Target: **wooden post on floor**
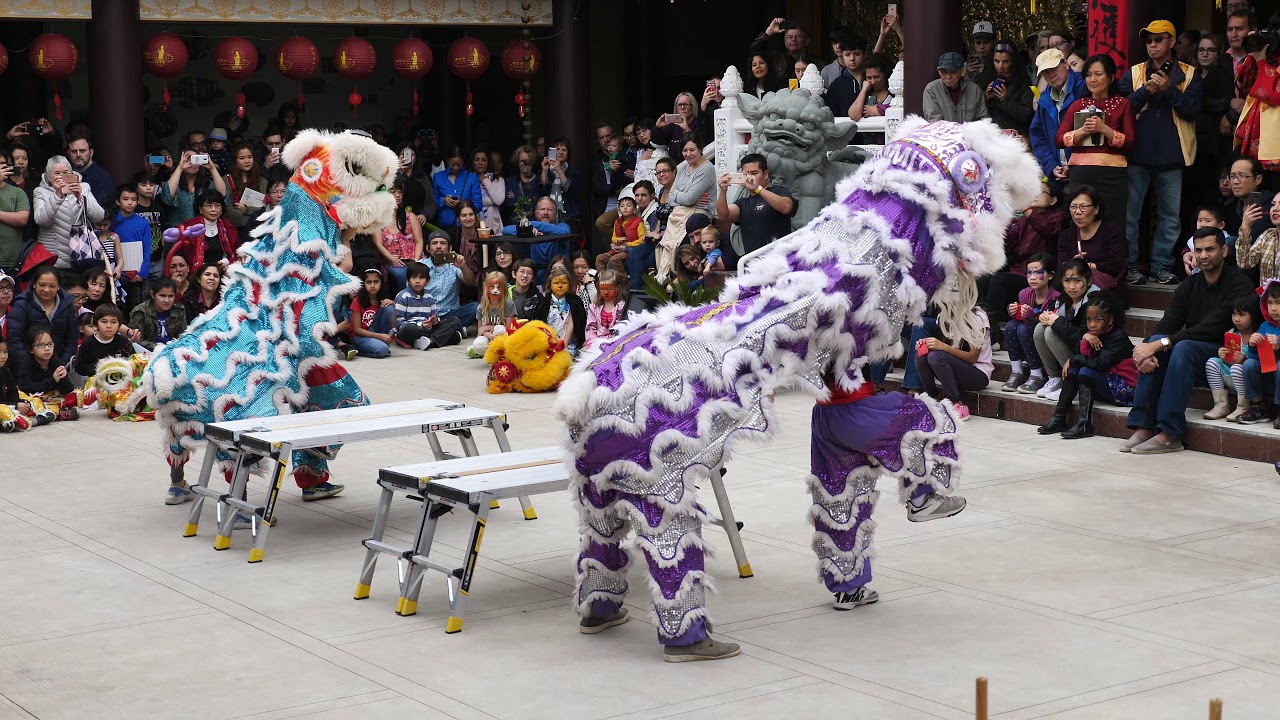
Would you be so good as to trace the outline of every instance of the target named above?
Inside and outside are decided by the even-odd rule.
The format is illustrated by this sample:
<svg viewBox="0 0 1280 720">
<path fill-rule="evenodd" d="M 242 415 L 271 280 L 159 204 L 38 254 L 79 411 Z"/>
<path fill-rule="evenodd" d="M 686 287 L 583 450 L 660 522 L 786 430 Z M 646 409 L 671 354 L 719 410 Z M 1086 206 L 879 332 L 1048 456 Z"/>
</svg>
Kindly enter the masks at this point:
<svg viewBox="0 0 1280 720">
<path fill-rule="evenodd" d="M 986 677 L 979 677 L 976 681 L 976 720 L 988 720 L 988 681 Z"/>
<path fill-rule="evenodd" d="M 1222 715 L 1223 701 L 1217 697 L 1210 700 L 1210 720 L 1222 720 Z"/>
</svg>

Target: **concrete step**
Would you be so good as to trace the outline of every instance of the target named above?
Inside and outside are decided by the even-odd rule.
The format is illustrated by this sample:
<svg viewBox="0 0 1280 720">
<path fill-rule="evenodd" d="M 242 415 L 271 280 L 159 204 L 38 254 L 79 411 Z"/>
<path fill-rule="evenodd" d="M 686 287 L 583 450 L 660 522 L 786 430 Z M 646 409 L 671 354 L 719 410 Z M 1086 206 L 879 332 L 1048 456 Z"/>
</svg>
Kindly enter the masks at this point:
<svg viewBox="0 0 1280 720">
<path fill-rule="evenodd" d="M 1280 460 L 1280 432 L 1269 423 L 1250 425 L 1204 420 L 1202 409 L 1187 409 L 1187 433 L 1183 440 L 1184 446 L 1188 449 L 1252 461 L 1273 462 Z M 1052 416 L 1055 403 L 1030 395 L 1000 392 L 1000 382 L 992 381 L 987 388 L 977 393 L 965 393 L 963 399 L 973 414 L 988 418 L 1007 420 L 1026 425 L 1026 429 L 1014 429 L 1010 432 L 1026 432 L 1028 437 L 1037 437 L 1035 427 L 1044 424 Z M 1125 425 L 1129 409 L 1099 402 L 1094 411 L 1095 432 L 1099 436 L 1126 439 L 1133 433 Z M 888 389 L 898 389 L 902 376 L 900 371 L 894 371 L 885 382 Z M 1069 421 L 1074 422 L 1077 414 L 1073 408 Z"/>
<path fill-rule="evenodd" d="M 1161 285 L 1153 283 L 1139 286 L 1126 286 L 1121 292 L 1131 308 L 1142 308 L 1160 311 L 1161 313 L 1168 308 L 1177 285 Z"/>
</svg>

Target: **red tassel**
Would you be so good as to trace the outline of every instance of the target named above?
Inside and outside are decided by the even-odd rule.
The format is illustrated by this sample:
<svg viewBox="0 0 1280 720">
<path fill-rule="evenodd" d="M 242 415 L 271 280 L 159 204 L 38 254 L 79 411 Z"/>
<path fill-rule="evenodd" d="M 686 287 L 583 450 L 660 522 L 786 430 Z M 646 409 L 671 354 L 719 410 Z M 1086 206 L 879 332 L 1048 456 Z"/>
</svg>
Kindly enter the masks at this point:
<svg viewBox="0 0 1280 720">
<path fill-rule="evenodd" d="M 413 116 L 416 117 L 419 115 L 419 96 L 418 89 L 415 87 L 413 95 Z"/>
<path fill-rule="evenodd" d="M 63 118 L 61 111 L 61 100 L 55 84 L 54 94 L 55 116 L 57 120 L 61 121 Z"/>
<path fill-rule="evenodd" d="M 171 102 L 171 98 L 169 90 L 166 83 L 163 87 L 163 97 L 165 109 L 167 110 Z"/>
<path fill-rule="evenodd" d="M 353 91 L 348 99 L 350 104 L 353 106 L 353 111 L 354 117 L 358 119 L 358 113 L 359 107 L 362 103 L 362 98 L 358 91 L 353 88 Z"/>
<path fill-rule="evenodd" d="M 301 85 L 300 84 L 299 91 L 298 100 L 299 110 L 305 110 L 305 99 Z"/>
<path fill-rule="evenodd" d="M 237 117 L 241 119 L 245 118 L 245 111 L 244 106 L 246 99 L 243 92 L 239 92 L 235 97 L 235 101 L 237 105 Z"/>
</svg>

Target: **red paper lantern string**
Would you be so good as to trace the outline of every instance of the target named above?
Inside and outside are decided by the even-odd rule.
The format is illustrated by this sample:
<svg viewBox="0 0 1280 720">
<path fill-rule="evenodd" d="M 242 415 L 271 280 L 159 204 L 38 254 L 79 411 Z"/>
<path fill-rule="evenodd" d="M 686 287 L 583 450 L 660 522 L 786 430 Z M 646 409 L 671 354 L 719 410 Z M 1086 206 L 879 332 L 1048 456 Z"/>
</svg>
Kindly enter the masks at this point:
<svg viewBox="0 0 1280 720">
<path fill-rule="evenodd" d="M 188 50 L 182 39 L 171 33 L 161 32 L 148 39 L 143 48 L 142 53 L 144 69 L 165 81 L 181 74 L 187 65 L 189 57 Z M 167 81 L 163 85 L 164 112 L 168 111 L 171 99 Z"/>
<path fill-rule="evenodd" d="M 333 64 L 336 71 L 353 82 L 353 90 L 348 99 L 353 108 L 354 117 L 358 118 L 359 105 L 363 102 L 355 83 L 371 74 L 376 64 L 376 50 L 365 38 L 349 37 L 340 41 L 334 50 Z"/>
<path fill-rule="evenodd" d="M 430 71 L 433 63 L 433 55 L 429 45 L 417 38 L 407 38 L 398 42 L 392 49 L 391 58 L 393 70 L 399 77 L 412 81 L 414 85 L 413 98 L 413 114 L 416 118 L 419 114 L 419 102 L 418 81 Z"/>
<path fill-rule="evenodd" d="M 301 83 L 310 77 L 319 68 L 320 60 L 318 48 L 309 39 L 298 37 L 292 37 L 283 41 L 278 48 L 276 54 L 277 69 L 286 77 L 299 82 L 299 90 L 298 103 L 300 110 L 305 109 L 305 98 Z"/>
<path fill-rule="evenodd" d="M 467 89 L 465 98 L 466 100 L 466 113 L 468 117 L 473 116 L 474 112 L 473 101 L 473 96 L 470 87 L 470 81 L 467 81 Z"/>
<path fill-rule="evenodd" d="M 48 33 L 37 36 L 32 42 L 29 52 L 30 61 L 33 71 L 40 77 L 53 83 L 55 118 L 62 121 L 61 101 L 58 89 L 58 81 L 64 79 L 73 72 L 78 62 L 78 50 L 71 40 L 64 35 Z"/>
</svg>

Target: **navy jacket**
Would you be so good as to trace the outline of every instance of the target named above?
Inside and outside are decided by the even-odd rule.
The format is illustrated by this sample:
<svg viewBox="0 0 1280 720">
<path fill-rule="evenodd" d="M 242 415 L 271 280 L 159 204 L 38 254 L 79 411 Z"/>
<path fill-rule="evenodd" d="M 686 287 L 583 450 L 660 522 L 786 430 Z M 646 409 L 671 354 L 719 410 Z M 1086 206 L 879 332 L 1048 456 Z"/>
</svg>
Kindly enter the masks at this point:
<svg viewBox="0 0 1280 720">
<path fill-rule="evenodd" d="M 1123 73 L 1119 79 L 1120 93 L 1128 99 L 1136 115 L 1135 132 L 1135 143 L 1128 156 L 1129 163 L 1155 170 L 1179 169 L 1187 166 L 1181 151 L 1182 144 L 1174 119 L 1174 110 L 1182 118 L 1194 123 L 1201 108 L 1203 77 L 1197 70 L 1185 91 L 1178 88 L 1186 77 L 1175 60 L 1168 87 L 1165 91 L 1154 94 L 1148 93 L 1144 85 L 1133 89 L 1132 70 Z M 1157 68 L 1149 58 L 1146 69 L 1148 79 Z"/>
<path fill-rule="evenodd" d="M 1045 177 L 1052 179 L 1052 170 L 1062 164 L 1059 160 L 1059 149 L 1056 142 L 1056 135 L 1060 124 L 1061 116 L 1051 97 L 1051 91 L 1047 90 L 1039 97 L 1029 130 L 1031 147 Z M 1085 94 L 1085 86 L 1082 76 L 1071 70 L 1064 86 L 1066 97 L 1061 107 L 1061 112 L 1065 112 L 1073 102 Z M 1070 158 L 1070 150 L 1065 150 L 1066 156 Z"/>
<path fill-rule="evenodd" d="M 56 307 L 52 319 L 47 315 L 31 289 L 19 294 L 12 306 L 8 318 L 7 340 L 10 356 L 10 366 L 24 362 L 28 354 L 26 343 L 26 334 L 29 328 L 38 325 L 48 326 L 55 345 L 54 364 L 66 365 L 74 358 L 78 345 L 79 332 L 77 320 L 78 314 L 73 297 L 64 290 L 59 289 Z"/>
</svg>

